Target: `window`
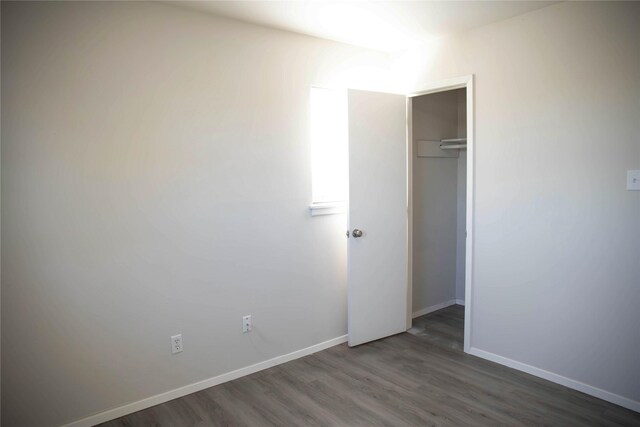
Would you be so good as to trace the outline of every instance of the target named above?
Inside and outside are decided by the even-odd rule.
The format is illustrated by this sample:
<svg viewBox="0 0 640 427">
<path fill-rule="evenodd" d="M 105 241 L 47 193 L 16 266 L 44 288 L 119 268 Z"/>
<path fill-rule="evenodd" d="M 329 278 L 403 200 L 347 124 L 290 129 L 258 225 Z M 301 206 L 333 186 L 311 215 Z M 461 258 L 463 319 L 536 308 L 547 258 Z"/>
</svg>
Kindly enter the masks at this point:
<svg viewBox="0 0 640 427">
<path fill-rule="evenodd" d="M 312 88 L 310 96 L 311 102 L 310 138 L 312 150 L 312 202 L 310 207 L 312 215 L 319 215 L 345 212 L 348 190 L 348 162 L 347 95 L 345 90 L 334 90 L 319 88 Z"/>
</svg>

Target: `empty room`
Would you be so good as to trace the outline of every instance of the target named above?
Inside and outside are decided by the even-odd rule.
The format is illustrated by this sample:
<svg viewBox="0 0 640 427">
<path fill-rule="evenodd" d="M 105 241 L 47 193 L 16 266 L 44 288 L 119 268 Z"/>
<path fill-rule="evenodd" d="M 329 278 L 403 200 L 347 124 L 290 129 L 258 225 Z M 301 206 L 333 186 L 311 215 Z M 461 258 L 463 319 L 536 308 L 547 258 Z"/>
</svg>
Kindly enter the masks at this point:
<svg viewBox="0 0 640 427">
<path fill-rule="evenodd" d="M 251 426 L 640 426 L 640 2 L 490 1 L 1 1 L 0 416 L 2 427 Z"/>
</svg>

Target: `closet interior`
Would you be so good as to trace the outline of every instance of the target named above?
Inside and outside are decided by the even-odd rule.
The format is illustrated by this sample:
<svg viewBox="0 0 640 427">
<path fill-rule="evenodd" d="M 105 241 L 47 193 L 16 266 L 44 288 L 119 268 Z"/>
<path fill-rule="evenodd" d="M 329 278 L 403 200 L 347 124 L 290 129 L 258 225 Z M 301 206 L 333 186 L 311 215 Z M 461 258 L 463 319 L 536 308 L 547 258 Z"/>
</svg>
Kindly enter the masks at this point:
<svg viewBox="0 0 640 427">
<path fill-rule="evenodd" d="M 412 135 L 413 141 L 412 172 L 412 208 L 413 212 L 412 243 L 412 310 L 414 318 L 454 304 L 464 305 L 465 291 L 466 215 L 467 129 L 466 88 L 412 97 Z"/>
</svg>

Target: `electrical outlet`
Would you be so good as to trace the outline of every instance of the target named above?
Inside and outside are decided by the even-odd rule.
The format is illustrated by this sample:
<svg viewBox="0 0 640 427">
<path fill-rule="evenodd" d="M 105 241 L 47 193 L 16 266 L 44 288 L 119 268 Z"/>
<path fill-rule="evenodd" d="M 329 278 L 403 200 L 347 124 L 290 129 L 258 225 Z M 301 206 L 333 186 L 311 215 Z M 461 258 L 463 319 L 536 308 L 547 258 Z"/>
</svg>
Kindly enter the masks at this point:
<svg viewBox="0 0 640 427">
<path fill-rule="evenodd" d="M 183 345 L 182 336 L 183 335 L 179 334 L 171 337 L 171 348 L 172 354 L 174 354 L 179 353 L 183 351 Z"/>
<path fill-rule="evenodd" d="M 243 333 L 251 332 L 252 328 L 252 320 L 251 315 L 246 315 L 248 316 L 243 316 L 242 320 L 243 328 Z"/>
</svg>

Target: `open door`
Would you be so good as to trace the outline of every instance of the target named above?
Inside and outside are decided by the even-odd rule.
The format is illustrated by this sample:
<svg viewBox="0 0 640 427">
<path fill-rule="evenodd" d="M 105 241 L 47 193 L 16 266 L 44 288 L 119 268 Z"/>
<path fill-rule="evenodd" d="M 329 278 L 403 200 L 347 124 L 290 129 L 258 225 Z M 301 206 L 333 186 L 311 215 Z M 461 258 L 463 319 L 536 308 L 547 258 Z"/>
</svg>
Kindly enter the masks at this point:
<svg viewBox="0 0 640 427">
<path fill-rule="evenodd" d="M 349 90 L 348 95 L 349 170 L 348 247 L 348 345 L 354 346 L 406 331 L 408 272 L 407 146 L 406 96 L 402 95 Z"/>
</svg>

